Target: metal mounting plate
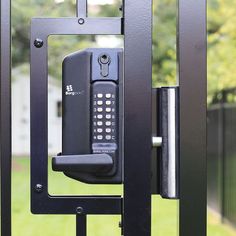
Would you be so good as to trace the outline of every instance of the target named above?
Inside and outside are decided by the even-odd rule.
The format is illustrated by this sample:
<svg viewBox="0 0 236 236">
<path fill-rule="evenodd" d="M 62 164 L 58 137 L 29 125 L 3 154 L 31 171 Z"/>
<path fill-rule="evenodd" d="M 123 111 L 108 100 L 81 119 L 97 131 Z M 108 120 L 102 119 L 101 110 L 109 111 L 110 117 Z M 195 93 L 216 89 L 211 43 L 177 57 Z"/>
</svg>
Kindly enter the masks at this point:
<svg viewBox="0 0 236 236">
<path fill-rule="evenodd" d="M 122 200 L 121 196 L 51 196 L 48 192 L 48 95 L 48 64 L 47 60 L 48 48 L 48 44 L 47 40 L 50 35 L 94 35 L 98 34 L 103 35 L 122 35 L 122 18 L 84 18 L 84 24 L 78 24 L 78 18 L 33 18 L 31 24 L 31 98 L 31 211 L 36 214 L 75 214 L 78 207 L 83 208 L 83 214 L 121 214 L 122 210 Z M 37 38 L 39 43 L 34 45 Z"/>
</svg>

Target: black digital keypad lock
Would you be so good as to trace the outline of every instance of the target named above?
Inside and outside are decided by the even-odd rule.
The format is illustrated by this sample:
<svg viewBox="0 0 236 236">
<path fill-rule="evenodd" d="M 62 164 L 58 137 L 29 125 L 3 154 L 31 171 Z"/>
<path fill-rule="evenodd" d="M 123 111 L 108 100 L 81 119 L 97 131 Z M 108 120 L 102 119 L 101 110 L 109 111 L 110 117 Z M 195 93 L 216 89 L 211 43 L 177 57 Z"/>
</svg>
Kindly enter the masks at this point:
<svg viewBox="0 0 236 236">
<path fill-rule="evenodd" d="M 122 165 L 123 153 L 122 149 L 123 131 L 123 61 L 123 54 L 122 49 L 88 49 L 83 51 L 79 51 L 67 56 L 63 62 L 63 76 L 62 80 L 63 92 L 62 96 L 63 98 L 62 104 L 63 108 L 62 127 L 62 151 L 61 156 L 53 158 L 53 170 L 62 171 L 69 177 L 88 183 L 122 183 Z"/>
</svg>

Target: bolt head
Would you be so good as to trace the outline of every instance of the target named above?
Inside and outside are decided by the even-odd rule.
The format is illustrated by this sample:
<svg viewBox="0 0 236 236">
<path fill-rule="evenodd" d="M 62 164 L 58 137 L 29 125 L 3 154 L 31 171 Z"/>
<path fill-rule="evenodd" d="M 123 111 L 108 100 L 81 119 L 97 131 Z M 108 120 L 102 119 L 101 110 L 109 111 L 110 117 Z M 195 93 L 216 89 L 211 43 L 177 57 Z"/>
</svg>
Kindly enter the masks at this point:
<svg viewBox="0 0 236 236">
<path fill-rule="evenodd" d="M 76 209 L 76 213 L 80 215 L 82 215 L 84 211 L 82 207 L 77 207 Z"/>
<path fill-rule="evenodd" d="M 79 18 L 78 21 L 79 24 L 81 25 L 85 23 L 85 20 L 83 18 Z"/>
<path fill-rule="evenodd" d="M 35 190 L 37 193 L 41 193 L 43 190 L 43 186 L 40 184 L 36 184 L 35 189 Z"/>
<path fill-rule="evenodd" d="M 36 40 L 35 38 L 34 45 L 36 48 L 41 48 L 43 45 L 43 40 L 38 38 Z"/>
</svg>

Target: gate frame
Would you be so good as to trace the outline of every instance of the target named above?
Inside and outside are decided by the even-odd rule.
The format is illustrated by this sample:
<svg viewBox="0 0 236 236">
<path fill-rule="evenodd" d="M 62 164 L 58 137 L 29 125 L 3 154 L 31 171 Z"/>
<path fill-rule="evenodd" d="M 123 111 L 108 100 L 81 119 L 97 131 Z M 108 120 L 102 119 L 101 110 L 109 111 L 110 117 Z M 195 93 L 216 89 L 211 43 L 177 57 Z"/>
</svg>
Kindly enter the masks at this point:
<svg viewBox="0 0 236 236">
<path fill-rule="evenodd" d="M 0 42 L 0 93 L 0 181 L 0 185 L 1 191 L 0 195 L 1 203 L 0 211 L 1 223 L 0 225 L 1 229 L 1 236 L 11 236 L 11 17 L 11 0 L 1 0 L 0 5 L 0 25 L 1 29 Z"/>
<path fill-rule="evenodd" d="M 32 173 L 34 172 L 31 186 L 34 211 L 38 213 L 75 214 L 77 208 L 82 208 L 85 214 L 122 214 L 124 235 L 150 236 L 151 232 L 151 170 L 152 130 L 151 126 L 152 111 L 151 100 L 152 90 L 151 86 L 152 80 L 152 1 L 134 0 L 123 0 L 124 18 L 87 18 L 87 0 L 77 0 L 77 7 L 78 18 L 40 19 L 33 19 L 31 45 L 32 53 L 31 58 L 33 62 L 31 73 L 32 73 L 31 90 L 38 95 L 32 94 L 31 107 L 37 117 L 32 116 L 32 127 L 34 131 L 32 135 Z M 124 54 L 124 121 L 125 143 L 124 150 L 125 154 L 124 165 L 124 198 L 112 196 L 100 197 L 51 197 L 47 191 L 47 178 L 43 176 L 47 171 L 47 67 L 44 60 L 46 56 L 47 38 L 49 34 L 124 34 Z M 197 235 L 206 235 L 206 1 L 184 0 L 178 0 L 178 52 L 180 99 L 180 201 L 179 214 L 180 224 L 179 231 L 180 236 Z M 40 49 L 35 47 L 34 40 L 39 37 L 44 41 L 44 45 Z M 86 216 L 81 219 L 77 214 L 77 223 L 81 224 L 81 228 L 85 228 L 86 222 Z M 43 79 L 40 84 L 42 93 L 37 84 L 37 79 Z M 86 230 L 82 230 L 80 235 L 86 235 Z M 36 50 L 42 51 L 35 57 Z M 101 25 L 98 30 L 97 24 Z M 36 171 L 40 175 L 35 175 Z M 37 189 L 38 184 L 41 189 Z M 108 207 L 105 211 L 104 206 Z"/>
<path fill-rule="evenodd" d="M 179 215 L 179 236 L 193 236 L 206 235 L 207 187 L 207 179 L 206 136 L 207 99 L 207 66 L 206 56 L 207 46 L 206 7 L 206 0 L 178 0 L 178 57 L 179 75 L 180 97 L 180 192 Z"/>
<path fill-rule="evenodd" d="M 184 0 L 179 0 L 178 40 L 179 44 L 178 54 L 179 58 L 180 100 L 180 153 L 181 157 L 180 168 L 180 236 L 197 235 L 206 235 L 206 125 L 206 1 Z M 125 43 L 125 59 L 126 63 L 125 72 L 125 112 L 125 135 L 125 152 L 126 156 L 125 163 L 125 181 L 132 181 L 136 189 L 129 182 L 125 183 L 124 196 L 124 235 L 150 236 L 151 214 L 151 202 L 150 173 L 151 145 L 151 86 L 151 40 L 151 33 L 152 7 L 151 1 L 137 0 L 125 0 L 124 5 L 124 20 Z M 10 64 L 11 66 L 10 51 L 11 38 L 10 33 L 10 0 L 1 0 L 1 59 L 0 64 L 1 74 L 0 89 L 1 93 L 0 114 L 1 147 L 0 151 L 1 173 L 1 234 L 6 236 L 11 234 L 11 119 Z M 141 178 L 139 174 L 141 170 L 144 174 Z M 140 107 L 145 107 L 145 117 L 144 112 Z M 135 140 L 135 145 L 128 145 Z M 143 57 L 146 61 L 143 67 Z M 137 134 L 141 138 L 137 141 Z M 132 165 L 135 159 L 136 166 Z M 132 83 L 134 77 L 136 83 Z M 139 45 L 143 47 L 134 47 Z"/>
</svg>

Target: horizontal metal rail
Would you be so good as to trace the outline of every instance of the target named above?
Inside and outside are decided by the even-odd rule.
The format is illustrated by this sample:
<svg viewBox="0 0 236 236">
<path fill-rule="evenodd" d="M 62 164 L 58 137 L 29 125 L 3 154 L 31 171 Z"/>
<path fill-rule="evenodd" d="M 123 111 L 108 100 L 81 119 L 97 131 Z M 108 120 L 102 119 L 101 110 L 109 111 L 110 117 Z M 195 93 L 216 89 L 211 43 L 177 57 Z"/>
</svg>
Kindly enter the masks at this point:
<svg viewBox="0 0 236 236">
<path fill-rule="evenodd" d="M 76 34 L 83 35 L 123 35 L 122 28 L 122 18 L 118 17 L 91 18 L 85 18 L 82 20 L 74 17 L 72 18 L 33 18 L 31 22 L 31 32 L 36 32 L 38 36 L 44 35 L 48 32 L 50 32 L 50 35 L 72 35 Z"/>
</svg>

